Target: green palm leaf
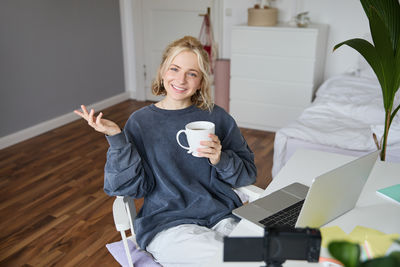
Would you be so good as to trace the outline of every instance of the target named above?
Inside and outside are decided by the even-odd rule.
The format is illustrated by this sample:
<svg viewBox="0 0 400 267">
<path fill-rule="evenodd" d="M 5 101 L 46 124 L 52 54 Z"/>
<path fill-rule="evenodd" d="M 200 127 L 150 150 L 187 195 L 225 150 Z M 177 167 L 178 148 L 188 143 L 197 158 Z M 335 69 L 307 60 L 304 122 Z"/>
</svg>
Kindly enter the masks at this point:
<svg viewBox="0 0 400 267">
<path fill-rule="evenodd" d="M 395 90 L 393 90 L 396 77 L 394 75 L 396 71 L 395 56 L 394 58 L 395 52 L 392 47 L 389 32 L 384 23 L 379 16 L 375 8 L 371 7 L 370 18 L 370 24 L 371 34 L 373 38 L 376 50 L 379 55 L 379 59 L 381 63 L 382 71 L 382 75 L 383 75 L 379 81 L 381 85 L 384 99 L 384 104 L 385 110 L 391 111 L 393 105 L 394 95 Z"/>
<path fill-rule="evenodd" d="M 361 3 L 366 14 L 369 20 L 370 18 L 370 11 L 371 13 L 370 7 L 373 6 L 376 10 L 379 15 L 382 19 L 386 27 L 390 32 L 390 36 L 392 37 L 392 41 L 393 51 L 397 51 L 399 46 L 400 28 L 400 6 L 397 0 L 361 0 Z"/>
</svg>

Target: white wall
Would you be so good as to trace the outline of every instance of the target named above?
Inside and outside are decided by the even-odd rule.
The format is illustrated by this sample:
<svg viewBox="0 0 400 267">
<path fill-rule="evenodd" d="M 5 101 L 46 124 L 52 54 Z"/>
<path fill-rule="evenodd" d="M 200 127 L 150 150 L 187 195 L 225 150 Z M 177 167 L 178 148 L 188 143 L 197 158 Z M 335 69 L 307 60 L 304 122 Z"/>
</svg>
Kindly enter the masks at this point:
<svg viewBox="0 0 400 267">
<path fill-rule="evenodd" d="M 39 0 L 2 0 L 0 6 L 0 149 L 59 126 L 79 118 L 71 112 L 81 104 L 88 104 L 99 103 L 103 106 L 109 102 L 104 100 L 109 98 L 113 102 L 126 98 L 124 89 L 123 61 L 119 7 L 118 1 L 112 0 L 61 0 L 57 1 Z"/>
<path fill-rule="evenodd" d="M 363 10 L 359 0 L 274 0 L 272 5 L 278 8 L 279 12 L 278 20 L 281 22 L 289 22 L 294 14 L 304 11 L 309 11 L 311 22 L 329 24 L 329 32 L 327 46 L 326 62 L 324 79 L 349 70 L 355 67 L 358 60 L 359 54 L 354 49 L 344 46 L 333 53 L 332 50 L 335 44 L 339 43 L 345 40 L 363 36 L 370 31 L 367 18 Z M 220 58 L 230 58 L 230 47 L 231 29 L 232 25 L 243 24 L 247 24 L 247 9 L 251 7 L 259 1 L 251 0 L 246 1 L 240 0 L 224 0 L 223 37 L 222 49 Z"/>
</svg>

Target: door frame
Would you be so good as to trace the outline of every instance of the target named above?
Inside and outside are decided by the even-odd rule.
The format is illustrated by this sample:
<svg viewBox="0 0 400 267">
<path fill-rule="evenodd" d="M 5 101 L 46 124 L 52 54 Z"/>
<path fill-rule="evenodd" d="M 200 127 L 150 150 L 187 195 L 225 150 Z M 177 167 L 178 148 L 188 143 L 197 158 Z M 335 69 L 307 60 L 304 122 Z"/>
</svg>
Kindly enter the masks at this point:
<svg viewBox="0 0 400 267">
<path fill-rule="evenodd" d="M 144 57 L 143 30 L 142 7 L 142 2 L 147 0 L 119 0 L 120 10 L 122 44 L 124 71 L 125 91 L 129 93 L 130 98 L 140 101 L 146 101 L 144 74 Z M 214 38 L 218 45 L 218 54 L 222 55 L 223 39 L 223 0 L 213 0 L 213 5 L 211 8 L 211 19 L 213 22 L 213 28 Z"/>
</svg>

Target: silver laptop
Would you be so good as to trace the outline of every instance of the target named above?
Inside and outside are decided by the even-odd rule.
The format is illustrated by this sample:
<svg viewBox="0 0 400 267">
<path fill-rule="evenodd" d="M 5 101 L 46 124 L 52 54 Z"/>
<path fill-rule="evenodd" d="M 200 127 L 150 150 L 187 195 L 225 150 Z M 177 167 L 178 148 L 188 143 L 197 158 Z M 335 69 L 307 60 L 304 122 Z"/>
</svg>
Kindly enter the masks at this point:
<svg viewBox="0 0 400 267">
<path fill-rule="evenodd" d="M 300 183 L 293 183 L 262 198 L 233 210 L 233 214 L 243 219 L 250 221 L 263 228 L 271 226 L 288 225 L 294 227 L 311 227 L 316 228 L 325 224 L 346 212 L 353 209 L 369 176 L 379 154 L 379 151 L 375 151 L 321 175 L 314 179 L 310 188 Z"/>
</svg>

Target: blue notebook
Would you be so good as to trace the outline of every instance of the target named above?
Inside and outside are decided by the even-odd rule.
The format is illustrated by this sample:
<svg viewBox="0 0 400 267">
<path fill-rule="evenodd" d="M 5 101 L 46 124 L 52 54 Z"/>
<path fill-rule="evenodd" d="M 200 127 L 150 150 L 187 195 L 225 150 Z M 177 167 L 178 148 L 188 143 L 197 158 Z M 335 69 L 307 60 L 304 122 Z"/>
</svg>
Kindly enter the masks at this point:
<svg viewBox="0 0 400 267">
<path fill-rule="evenodd" d="M 396 185 L 391 186 L 380 189 L 376 191 L 378 195 L 385 197 L 385 198 L 400 204 L 400 184 L 396 184 Z"/>
</svg>

